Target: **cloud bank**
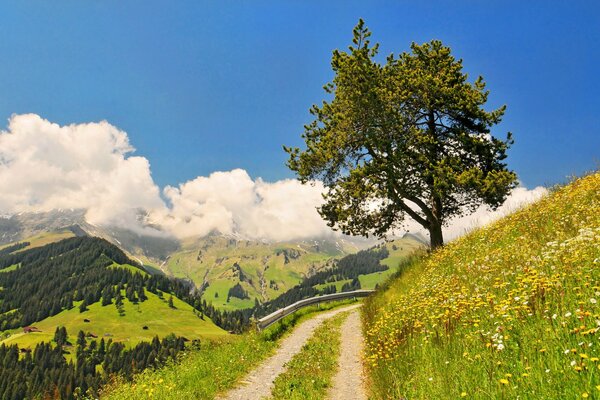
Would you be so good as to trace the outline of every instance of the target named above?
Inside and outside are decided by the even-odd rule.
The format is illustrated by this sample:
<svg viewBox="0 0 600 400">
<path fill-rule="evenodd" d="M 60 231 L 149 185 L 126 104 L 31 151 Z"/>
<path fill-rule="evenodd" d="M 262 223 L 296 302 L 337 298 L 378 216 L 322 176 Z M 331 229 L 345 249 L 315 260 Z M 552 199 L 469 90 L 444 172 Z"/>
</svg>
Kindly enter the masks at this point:
<svg viewBox="0 0 600 400">
<path fill-rule="evenodd" d="M 147 221 L 178 237 L 201 236 L 214 231 L 246 238 L 279 241 L 295 240 L 335 235 L 315 211 L 322 202 L 323 185 L 318 181 L 313 185 L 303 185 L 295 180 L 282 180 L 272 183 L 252 178 L 242 169 L 214 173 L 174 186 L 167 186 L 162 193 L 152 179 L 149 160 L 135 155 L 126 133 L 105 121 L 63 126 L 50 122 L 33 113 L 11 116 L 6 130 L 0 132 L 0 214 L 8 214 L 22 212 L 48 211 L 55 209 L 86 209 L 86 221 L 98 225 L 114 225 L 140 232 L 153 233 L 139 218 L 142 209 Z M 472 215 L 452 222 L 445 235 L 449 238 L 455 237 L 476 226 L 490 221 L 538 198 L 546 192 L 545 188 L 527 189 L 518 187 L 500 209 L 492 213 L 482 208 Z M 409 223 L 406 230 L 419 231 L 419 225 Z"/>
<path fill-rule="evenodd" d="M 167 186 L 163 192 L 171 205 L 167 213 L 160 218 L 163 226 L 180 236 L 204 235 L 214 231 L 219 231 L 225 234 L 239 234 L 244 237 L 282 241 L 331 235 L 332 233 L 315 210 L 322 200 L 323 185 L 317 183 L 313 186 L 301 184 L 294 180 L 283 180 L 273 183 L 264 182 L 261 178 L 254 180 L 243 169 L 237 169 L 227 172 L 216 172 L 207 177 L 199 177 L 176 187 Z"/>
<path fill-rule="evenodd" d="M 86 219 L 93 224 L 119 223 L 123 225 L 135 225 L 136 209 L 157 209 L 165 206 L 159 196 L 159 189 L 152 180 L 149 163 L 147 158 L 129 155 L 135 150 L 130 144 L 126 133 L 106 122 L 79 124 L 60 126 L 33 114 L 11 116 L 6 132 L 0 131 L 0 212 L 7 213 L 44 211 L 74 208 L 86 209 Z"/>
</svg>

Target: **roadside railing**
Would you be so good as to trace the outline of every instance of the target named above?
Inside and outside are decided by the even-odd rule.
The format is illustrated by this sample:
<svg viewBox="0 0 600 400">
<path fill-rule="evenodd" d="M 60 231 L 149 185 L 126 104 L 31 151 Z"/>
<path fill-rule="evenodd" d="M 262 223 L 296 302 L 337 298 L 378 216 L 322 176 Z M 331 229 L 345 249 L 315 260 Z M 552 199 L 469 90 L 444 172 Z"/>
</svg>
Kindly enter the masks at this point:
<svg viewBox="0 0 600 400">
<path fill-rule="evenodd" d="M 258 329 L 262 330 L 276 322 L 302 308 L 307 306 L 324 302 L 348 299 L 352 298 L 365 297 L 374 292 L 374 290 L 355 290 L 357 291 L 344 292 L 318 296 L 301 300 L 259 319 L 256 324 Z"/>
</svg>

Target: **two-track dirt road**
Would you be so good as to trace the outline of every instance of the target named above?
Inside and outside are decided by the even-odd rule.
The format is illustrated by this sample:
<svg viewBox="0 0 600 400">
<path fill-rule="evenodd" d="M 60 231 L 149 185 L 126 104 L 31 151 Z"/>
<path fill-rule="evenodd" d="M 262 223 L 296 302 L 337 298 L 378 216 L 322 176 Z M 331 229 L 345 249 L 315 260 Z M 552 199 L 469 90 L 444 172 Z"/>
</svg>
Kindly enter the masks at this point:
<svg viewBox="0 0 600 400">
<path fill-rule="evenodd" d="M 342 325 L 341 334 L 341 351 L 338 370 L 328 394 L 328 398 L 349 400 L 353 399 L 360 400 L 366 399 L 363 379 L 362 358 L 362 335 L 358 308 L 361 304 L 355 304 L 319 314 L 296 327 L 292 333 L 282 341 L 275 354 L 253 371 L 242 381 L 240 386 L 218 398 L 222 400 L 256 400 L 268 398 L 271 393 L 273 382 L 277 376 L 286 370 L 286 364 L 297 354 L 312 335 L 317 327 L 326 320 L 342 312 L 350 311 L 348 318 Z"/>
</svg>

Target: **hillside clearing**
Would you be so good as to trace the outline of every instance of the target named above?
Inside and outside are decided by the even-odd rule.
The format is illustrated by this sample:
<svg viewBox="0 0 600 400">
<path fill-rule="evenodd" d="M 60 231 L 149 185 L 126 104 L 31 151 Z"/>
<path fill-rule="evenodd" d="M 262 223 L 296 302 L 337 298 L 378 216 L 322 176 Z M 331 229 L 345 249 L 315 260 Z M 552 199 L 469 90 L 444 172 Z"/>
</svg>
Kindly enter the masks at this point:
<svg viewBox="0 0 600 400">
<path fill-rule="evenodd" d="M 89 332 L 106 340 L 111 339 L 115 342 L 122 342 L 128 346 L 132 346 L 142 341 L 151 341 L 154 336 L 163 337 L 171 333 L 185 337 L 189 340 L 207 338 L 213 339 L 228 335 L 227 332 L 213 324 L 208 317 L 203 320 L 198 317 L 190 305 L 174 297 L 173 301 L 175 308 L 170 308 L 167 303 L 168 294 L 162 300 L 155 294 L 147 292 L 148 300 L 135 304 L 124 300 L 124 316 L 120 316 L 118 311 L 114 304 L 103 306 L 98 302 L 88 306 L 88 310 L 80 314 L 78 304 L 73 308 L 33 324 L 40 332 L 23 333 L 23 329 L 15 329 L 2 333 L 9 336 L 0 343 L 8 345 L 17 344 L 21 347 L 32 348 L 39 342 L 50 342 L 53 338 L 56 327 L 65 326 L 69 335 L 69 341 L 75 343 L 79 331 Z"/>
</svg>

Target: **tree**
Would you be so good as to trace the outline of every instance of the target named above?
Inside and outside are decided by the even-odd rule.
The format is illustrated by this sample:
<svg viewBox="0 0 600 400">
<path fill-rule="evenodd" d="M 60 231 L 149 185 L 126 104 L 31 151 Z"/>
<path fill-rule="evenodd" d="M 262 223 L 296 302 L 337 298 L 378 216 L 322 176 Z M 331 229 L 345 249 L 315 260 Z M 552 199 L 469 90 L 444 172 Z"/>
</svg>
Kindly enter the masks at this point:
<svg viewBox="0 0 600 400">
<path fill-rule="evenodd" d="M 57 325 L 54 336 L 54 340 L 57 344 L 60 347 L 64 346 L 67 342 L 67 338 L 68 338 L 66 327 L 58 327 Z"/>
<path fill-rule="evenodd" d="M 513 137 L 509 132 L 505 141 L 490 135 L 490 128 L 499 123 L 505 111 L 505 106 L 489 112 L 483 109 L 489 93 L 481 76 L 471 84 L 462 70 L 462 60 L 454 59 L 450 49 L 437 40 L 420 45 L 413 43 L 409 53 L 388 56 L 384 65 L 375 61 L 379 44 L 371 46 L 369 38 L 371 34 L 361 19 L 354 30 L 353 44 L 347 52 L 334 50 L 331 64 L 335 75 L 333 81 L 323 87 L 332 99 L 310 109 L 314 120 L 306 126 L 303 136 L 307 149 L 284 147 L 289 156 L 288 165 L 303 183 L 320 179 L 327 190 L 319 213 L 331 227 L 347 234 L 383 237 L 391 231 L 404 225 L 410 217 L 429 231 L 432 249 L 443 244 L 442 226 L 452 218 L 473 211 L 483 203 L 493 209 L 502 204 L 516 183 L 516 176 L 503 162 Z"/>
<path fill-rule="evenodd" d="M 78 333 L 77 342 L 76 340 L 77 348 L 77 352 L 79 353 L 85 349 L 87 343 L 86 340 L 85 334 L 81 329 Z"/>
<path fill-rule="evenodd" d="M 106 306 L 112 303 L 112 287 L 111 285 L 107 285 L 102 291 L 102 301 L 101 306 Z"/>
</svg>

